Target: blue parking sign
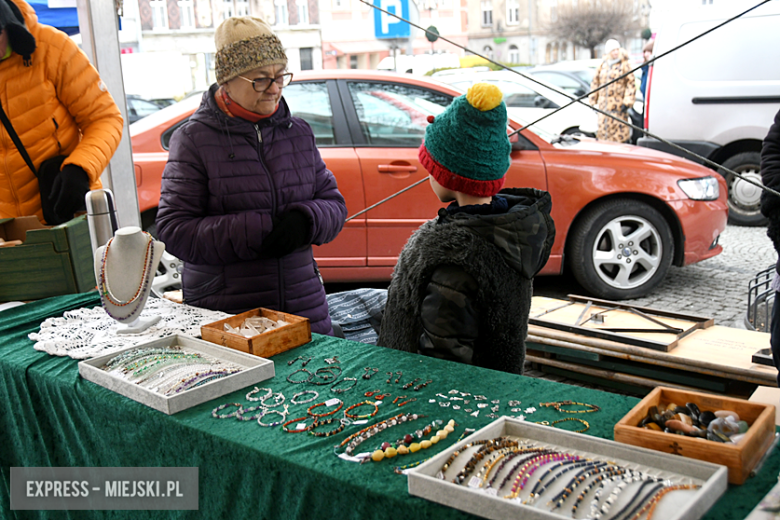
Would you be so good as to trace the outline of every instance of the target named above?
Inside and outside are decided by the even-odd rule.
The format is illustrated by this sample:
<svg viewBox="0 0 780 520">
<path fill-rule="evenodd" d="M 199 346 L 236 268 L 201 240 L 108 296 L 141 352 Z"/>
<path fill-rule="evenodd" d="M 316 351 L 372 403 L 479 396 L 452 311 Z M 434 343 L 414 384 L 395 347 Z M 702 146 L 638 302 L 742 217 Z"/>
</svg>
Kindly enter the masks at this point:
<svg viewBox="0 0 780 520">
<path fill-rule="evenodd" d="M 378 10 L 374 10 L 375 34 L 375 38 L 380 39 L 409 38 L 411 33 L 409 24 Z M 409 0 L 373 0 L 373 5 L 408 20 L 409 18 Z"/>
</svg>

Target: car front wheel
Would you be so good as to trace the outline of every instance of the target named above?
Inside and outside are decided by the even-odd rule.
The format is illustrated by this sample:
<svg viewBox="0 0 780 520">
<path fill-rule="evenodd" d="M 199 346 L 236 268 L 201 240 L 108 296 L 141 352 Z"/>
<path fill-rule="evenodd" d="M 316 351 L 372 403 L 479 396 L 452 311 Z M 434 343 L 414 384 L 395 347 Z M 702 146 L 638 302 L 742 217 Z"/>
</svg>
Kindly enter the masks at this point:
<svg viewBox="0 0 780 520">
<path fill-rule="evenodd" d="M 761 188 L 760 188 L 722 169 L 718 172 L 725 177 L 728 188 L 728 201 L 729 211 L 728 222 L 735 225 L 746 226 L 757 226 L 766 225 L 767 221 L 760 211 L 760 204 Z M 762 185 L 760 170 L 760 152 L 743 152 L 730 157 L 721 165 L 739 174 L 743 177 Z"/>
<path fill-rule="evenodd" d="M 589 209 L 577 222 L 570 232 L 568 263 L 576 279 L 588 292 L 598 297 L 613 300 L 620 300 L 645 296 L 660 284 L 668 271 L 673 255 L 673 241 L 670 228 L 663 216 L 651 206 L 635 200 L 608 200 L 600 203 Z"/>
</svg>

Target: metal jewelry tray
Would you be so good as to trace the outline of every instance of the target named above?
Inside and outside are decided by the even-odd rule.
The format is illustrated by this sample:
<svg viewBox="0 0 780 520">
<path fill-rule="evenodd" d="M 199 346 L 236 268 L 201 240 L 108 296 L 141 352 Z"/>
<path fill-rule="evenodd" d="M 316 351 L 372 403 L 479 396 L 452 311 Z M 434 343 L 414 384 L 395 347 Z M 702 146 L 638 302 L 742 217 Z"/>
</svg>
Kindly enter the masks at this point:
<svg viewBox="0 0 780 520">
<path fill-rule="evenodd" d="M 492 493 L 482 487 L 469 487 L 469 479 L 462 485 L 452 483 L 453 479 L 476 451 L 476 446 L 467 450 L 454 460 L 444 474 L 445 480 L 437 477 L 443 466 L 454 452 L 477 440 L 486 440 L 504 436 L 539 447 L 549 447 L 578 456 L 613 463 L 650 476 L 667 480 L 674 484 L 684 484 L 702 486 L 697 489 L 681 490 L 667 493 L 658 503 L 654 516 L 666 520 L 696 520 L 702 517 L 727 489 L 727 467 L 667 454 L 506 417 L 501 417 L 416 468 L 408 471 L 408 489 L 410 494 L 489 519 L 522 518 L 526 520 L 548 520 L 566 518 L 586 518 L 590 516 L 590 505 L 598 485 L 594 486 L 581 502 L 574 515 L 571 509 L 579 494 L 593 478 L 584 483 L 567 499 L 562 507 L 551 512 L 547 500 L 564 488 L 576 471 L 572 471 L 545 491 L 545 495 L 528 505 L 522 502 L 529 497 L 534 483 L 550 466 L 541 466 L 516 499 L 505 499 L 509 486 L 502 487 L 500 492 Z M 633 482 L 617 495 L 610 511 L 602 515 L 601 519 L 608 519 L 634 499 L 636 493 L 641 491 L 641 483 Z M 605 488 L 602 503 L 608 494 Z M 481 462 L 486 462 L 490 456 L 485 456 Z"/>
<path fill-rule="evenodd" d="M 79 373 L 83 378 L 169 415 L 211 400 L 235 391 L 271 378 L 275 375 L 274 363 L 267 359 L 244 353 L 202 340 L 178 334 L 134 346 L 106 355 L 79 362 Z M 241 371 L 223 378 L 195 387 L 172 396 L 167 396 L 137 385 L 118 376 L 101 369 L 110 359 L 127 351 L 142 348 L 158 348 L 179 346 L 189 351 L 201 353 L 243 367 Z"/>
</svg>

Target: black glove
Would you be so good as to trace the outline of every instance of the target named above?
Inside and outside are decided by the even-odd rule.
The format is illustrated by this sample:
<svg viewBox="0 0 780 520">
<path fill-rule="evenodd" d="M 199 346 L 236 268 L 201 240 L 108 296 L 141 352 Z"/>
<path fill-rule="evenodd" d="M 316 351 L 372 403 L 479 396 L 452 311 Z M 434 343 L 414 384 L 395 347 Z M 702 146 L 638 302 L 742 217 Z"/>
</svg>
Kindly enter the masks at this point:
<svg viewBox="0 0 780 520">
<path fill-rule="evenodd" d="M 768 221 L 767 231 L 767 235 L 773 243 L 776 251 L 780 252 L 780 219 L 776 218 L 769 218 Z"/>
<path fill-rule="evenodd" d="M 262 252 L 267 256 L 278 258 L 284 256 L 301 247 L 308 244 L 311 225 L 307 216 L 299 210 L 291 210 L 281 215 L 275 223 L 272 230 L 262 243 Z"/>
<path fill-rule="evenodd" d="M 56 218 L 56 222 L 46 222 L 50 224 L 57 224 L 66 222 L 72 219 L 76 212 L 86 210 L 85 201 L 85 196 L 89 189 L 90 182 L 88 174 L 80 167 L 74 164 L 68 164 L 62 170 L 54 179 L 49 197 L 49 201 L 52 205 Z"/>
<path fill-rule="evenodd" d="M 628 105 L 622 104 L 620 108 L 621 112 L 627 112 L 629 108 Z"/>
</svg>

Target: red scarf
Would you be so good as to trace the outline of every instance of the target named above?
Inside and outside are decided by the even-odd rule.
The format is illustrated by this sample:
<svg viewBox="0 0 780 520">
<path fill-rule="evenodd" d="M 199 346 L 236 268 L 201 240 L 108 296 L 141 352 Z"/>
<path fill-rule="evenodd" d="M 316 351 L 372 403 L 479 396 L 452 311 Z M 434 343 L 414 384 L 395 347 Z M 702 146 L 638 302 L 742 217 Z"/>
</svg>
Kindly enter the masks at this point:
<svg viewBox="0 0 780 520">
<path fill-rule="evenodd" d="M 254 123 L 256 123 L 263 119 L 270 117 L 278 110 L 278 104 L 272 114 L 266 115 L 257 114 L 242 107 L 232 99 L 224 88 L 224 86 L 220 86 L 215 95 L 215 100 L 220 109 L 227 115 L 230 117 L 238 117 Z"/>
</svg>

